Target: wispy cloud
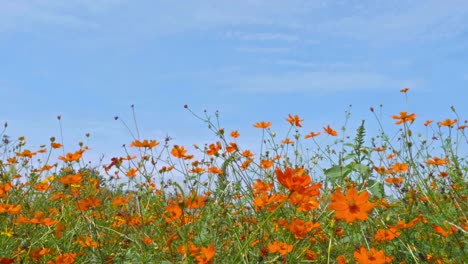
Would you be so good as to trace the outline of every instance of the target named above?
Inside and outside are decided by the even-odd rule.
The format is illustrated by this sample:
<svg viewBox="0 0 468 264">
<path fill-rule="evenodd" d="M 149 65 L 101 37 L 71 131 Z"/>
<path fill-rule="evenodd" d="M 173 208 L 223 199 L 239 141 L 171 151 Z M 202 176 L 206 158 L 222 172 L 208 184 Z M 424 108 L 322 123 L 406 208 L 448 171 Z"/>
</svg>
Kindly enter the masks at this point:
<svg viewBox="0 0 468 264">
<path fill-rule="evenodd" d="M 236 48 L 236 50 L 241 52 L 256 53 L 263 53 L 267 54 L 280 53 L 286 53 L 290 51 L 290 49 L 286 47 L 265 47 L 252 46 L 248 47 L 240 47 Z"/>
<path fill-rule="evenodd" d="M 20 0 L 14 1 L 0 0 L 0 32 L 17 31 L 33 31 L 52 26 L 61 28 L 88 29 L 93 29 L 98 28 L 97 17 L 123 1 L 97 0 L 96 1 L 86 0 L 81 1 L 75 0 L 66 1 L 54 0 Z"/>
<path fill-rule="evenodd" d="M 286 42 L 293 41 L 297 41 L 300 39 L 299 36 L 291 34 L 283 33 L 252 33 L 235 31 L 231 31 L 224 34 L 225 37 L 235 39 L 247 41 L 288 41 Z"/>
<path fill-rule="evenodd" d="M 334 93 L 342 91 L 375 91 L 387 89 L 398 89 L 401 87 L 418 87 L 422 85 L 422 80 L 414 79 L 404 80 L 377 73 L 355 72 L 344 72 L 320 71 L 316 72 L 308 71 L 298 71 L 294 72 L 285 72 L 274 74 L 263 74 L 251 75 L 247 74 L 223 78 L 225 81 L 224 85 L 232 91 L 252 93 L 294 93 L 298 92 L 303 93 L 313 93 L 318 92 L 323 94 Z"/>
<path fill-rule="evenodd" d="M 133 34 L 149 35 L 168 34 L 178 34 L 196 31 L 228 31 L 225 36 L 248 41 L 297 41 L 312 42 L 322 38 L 334 38 L 363 41 L 371 43 L 387 43 L 434 40 L 458 36 L 468 30 L 468 2 L 464 0 L 452 0 L 404 1 L 400 0 L 381 2 L 367 0 L 356 2 L 290 0 L 286 2 L 277 0 L 237 1 L 233 0 L 170 2 L 142 0 L 137 3 L 126 0 L 71 0 L 67 1 L 53 0 L 18 0 L 14 1 L 0 0 L 0 31 L 24 30 L 51 25 L 63 27 L 96 27 L 101 25 L 100 30 L 112 32 L 117 35 L 121 29 Z"/>
</svg>

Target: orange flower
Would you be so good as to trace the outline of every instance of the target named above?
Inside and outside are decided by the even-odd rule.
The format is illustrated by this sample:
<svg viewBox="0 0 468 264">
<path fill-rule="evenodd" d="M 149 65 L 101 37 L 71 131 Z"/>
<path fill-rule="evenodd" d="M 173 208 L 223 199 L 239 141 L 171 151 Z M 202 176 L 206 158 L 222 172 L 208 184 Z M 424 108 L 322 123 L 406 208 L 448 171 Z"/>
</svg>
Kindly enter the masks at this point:
<svg viewBox="0 0 468 264">
<path fill-rule="evenodd" d="M 379 166 L 374 166 L 373 169 L 379 174 L 385 174 L 386 172 L 386 168 L 383 166 L 377 167 Z"/>
<path fill-rule="evenodd" d="M 293 145 L 294 143 L 295 142 L 288 138 L 284 139 L 286 140 L 281 141 L 281 144 L 287 145 L 288 144 Z"/>
<path fill-rule="evenodd" d="M 52 141 L 51 146 L 52 148 L 57 149 L 62 147 L 63 145 L 59 143 L 53 142 Z"/>
<path fill-rule="evenodd" d="M 440 126 L 444 126 L 451 127 L 459 121 L 457 119 L 453 120 L 449 119 L 446 119 L 446 120 L 438 122 L 438 123 Z"/>
<path fill-rule="evenodd" d="M 385 256 L 384 251 L 377 251 L 374 247 L 369 250 L 367 250 L 363 247 L 361 247 L 359 251 L 355 251 L 354 254 L 355 259 L 358 263 L 365 264 L 380 264 L 391 263 L 391 262 L 393 258 L 391 257 Z"/>
<path fill-rule="evenodd" d="M 306 193 L 312 195 L 318 195 L 318 190 L 321 186 L 321 184 L 317 184 L 310 186 L 311 181 L 310 176 L 306 174 L 303 168 L 294 169 L 287 167 L 284 172 L 278 167 L 275 170 L 278 181 L 285 187 L 291 191 L 295 191 L 301 193 Z"/>
<path fill-rule="evenodd" d="M 336 191 L 331 196 L 330 210 L 335 210 L 335 219 L 344 219 L 347 223 L 353 222 L 356 220 L 366 220 L 368 217 L 368 212 L 374 208 L 374 204 L 368 202 L 369 197 L 369 193 L 366 191 L 360 194 L 358 194 L 354 186 L 348 189 L 346 196 L 343 194 L 339 186 Z"/>
<path fill-rule="evenodd" d="M 10 182 L 6 182 L 8 183 L 2 184 L 0 182 L 0 198 L 3 198 L 7 197 L 7 192 L 11 190 L 12 186 Z"/>
<path fill-rule="evenodd" d="M 319 228 L 320 228 L 320 223 L 306 222 L 300 219 L 296 219 L 292 220 L 290 225 L 286 226 L 294 235 L 296 239 L 305 239 L 308 233 L 314 229 Z"/>
<path fill-rule="evenodd" d="M 317 188 L 315 194 L 310 191 L 307 193 L 303 194 L 296 192 L 294 192 L 289 196 L 288 201 L 291 205 L 296 206 L 297 206 L 296 210 L 300 212 L 308 212 L 315 209 L 319 207 L 319 203 L 316 196 L 320 194 L 318 189 Z"/>
<path fill-rule="evenodd" d="M 316 137 L 320 135 L 320 132 L 314 133 L 316 132 L 311 132 L 304 137 L 306 139 Z"/>
<path fill-rule="evenodd" d="M 226 147 L 226 151 L 229 153 L 231 153 L 237 150 L 238 148 L 236 143 L 232 142 L 230 142 Z"/>
<path fill-rule="evenodd" d="M 237 130 L 235 130 L 231 132 L 230 135 L 232 138 L 237 138 L 241 135 L 240 134 Z"/>
<path fill-rule="evenodd" d="M 263 181 L 257 178 L 256 183 L 253 184 L 253 190 L 254 194 L 265 193 L 271 191 L 273 187 L 273 185 L 272 183 L 268 183 Z"/>
<path fill-rule="evenodd" d="M 388 172 L 389 173 L 402 173 L 408 171 L 409 166 L 407 164 L 403 163 L 396 163 L 392 165 L 392 166 Z"/>
<path fill-rule="evenodd" d="M 172 148 L 171 153 L 174 157 L 179 158 L 184 158 L 187 152 L 187 150 L 182 146 L 174 145 L 173 150 Z"/>
<path fill-rule="evenodd" d="M 288 122 L 292 125 L 293 125 L 297 127 L 301 127 L 303 126 L 299 123 L 303 121 L 303 119 L 300 119 L 298 115 L 293 116 L 290 114 L 288 114 L 288 118 L 285 120 Z"/>
<path fill-rule="evenodd" d="M 29 255 L 31 259 L 35 262 L 37 262 L 41 260 L 44 256 L 51 253 L 52 251 L 51 249 L 47 248 L 43 248 L 41 249 L 33 250 Z"/>
<path fill-rule="evenodd" d="M 344 264 L 348 263 L 346 261 L 346 257 L 343 255 L 341 255 L 337 257 L 336 260 L 338 264 Z"/>
<path fill-rule="evenodd" d="M 246 150 L 242 152 L 241 155 L 246 158 L 251 158 L 256 154 L 253 154 L 250 150 Z"/>
<path fill-rule="evenodd" d="M 0 203 L 0 215 L 1 213 L 14 214 L 19 214 L 22 208 L 22 206 L 20 205 L 8 204 L 4 204 Z"/>
<path fill-rule="evenodd" d="M 63 161 L 68 162 L 78 161 L 82 156 L 82 152 L 78 151 L 79 152 L 71 153 L 67 153 L 65 157 L 63 156 L 59 156 L 58 159 Z"/>
<path fill-rule="evenodd" d="M 283 242 L 274 241 L 273 243 L 268 244 L 268 248 L 269 252 L 274 253 L 278 253 L 283 256 L 287 254 L 293 250 L 293 245 L 288 244 Z"/>
<path fill-rule="evenodd" d="M 82 178 L 83 178 L 81 174 L 79 173 L 71 175 L 61 177 L 58 181 L 65 185 L 77 184 L 81 184 L 82 182 Z"/>
<path fill-rule="evenodd" d="M 138 170 L 139 169 L 134 168 L 130 168 L 126 173 L 125 175 L 130 178 L 132 178 L 136 177 Z"/>
<path fill-rule="evenodd" d="M 261 160 L 261 164 L 260 167 L 264 169 L 267 169 L 273 166 L 273 161 L 271 160 Z"/>
<path fill-rule="evenodd" d="M 325 132 L 326 133 L 331 136 L 335 136 L 336 137 L 338 135 L 336 131 L 334 130 L 328 125 L 328 126 L 323 128 Z"/>
<path fill-rule="evenodd" d="M 82 200 L 77 203 L 77 209 L 81 211 L 83 211 L 87 210 L 91 208 L 96 208 L 100 205 L 100 201 L 99 199 L 94 197 L 95 196 L 91 196 L 87 198 Z"/>
<path fill-rule="evenodd" d="M 316 260 L 318 258 L 318 254 L 314 251 L 309 249 L 306 249 L 305 254 L 305 258 L 308 260 Z"/>
<path fill-rule="evenodd" d="M 154 242 L 154 241 L 155 240 L 150 238 L 145 236 L 142 240 L 142 242 L 147 245 L 148 245 Z"/>
<path fill-rule="evenodd" d="M 38 153 L 34 152 L 29 151 L 31 150 L 25 149 L 25 150 L 19 153 L 16 153 L 16 156 L 21 157 L 27 158 L 31 158 Z"/>
<path fill-rule="evenodd" d="M 145 148 L 151 149 L 152 148 L 156 147 L 160 143 L 155 140 L 148 140 L 146 139 L 142 141 L 138 140 L 134 140 L 134 141 L 130 143 L 130 147 Z"/>
<path fill-rule="evenodd" d="M 405 93 L 408 91 L 409 91 L 410 88 L 404 88 L 400 90 L 400 92 Z"/>
<path fill-rule="evenodd" d="M 441 159 L 437 157 L 432 158 L 434 159 L 428 159 L 430 160 L 426 161 L 426 164 L 431 165 L 440 166 L 448 164 L 448 162 L 449 162 L 447 158 Z"/>
<path fill-rule="evenodd" d="M 386 178 L 385 181 L 386 182 L 388 183 L 397 185 L 402 183 L 403 182 L 403 178 L 401 177 L 389 177 L 391 178 Z"/>
<path fill-rule="evenodd" d="M 402 124 L 408 122 L 414 122 L 416 115 L 414 113 L 410 114 L 409 114 L 406 112 L 400 112 L 400 115 L 392 115 L 392 118 L 398 121 L 396 123 L 397 125 Z"/>
<path fill-rule="evenodd" d="M 424 124 L 424 126 L 428 126 L 434 121 L 432 120 L 427 120 Z"/>
<path fill-rule="evenodd" d="M 170 204 L 169 205 L 165 207 L 166 212 L 165 215 L 165 221 L 169 223 L 170 222 L 174 221 L 180 218 L 182 214 L 182 209 L 174 202 L 170 202 Z"/>
<path fill-rule="evenodd" d="M 88 236 L 83 236 L 85 237 L 80 237 L 75 241 L 80 244 L 81 247 L 86 248 L 96 248 L 98 247 L 98 243 L 92 239 L 92 238 Z"/>
<path fill-rule="evenodd" d="M 220 169 L 219 168 L 212 166 L 214 167 L 209 167 L 207 171 L 210 173 L 217 174 L 219 175 L 225 173 Z"/>
<path fill-rule="evenodd" d="M 379 229 L 375 235 L 375 239 L 379 242 L 392 240 L 400 235 L 400 232 L 395 228 L 391 228 L 389 229 Z"/>
<path fill-rule="evenodd" d="M 268 128 L 271 126 L 271 122 L 267 122 L 261 121 L 263 122 L 258 122 L 254 124 L 254 127 L 257 128 L 267 129 Z"/>
<path fill-rule="evenodd" d="M 199 247 L 197 251 L 198 251 L 195 257 L 195 258 L 198 262 L 198 264 L 204 264 L 208 263 L 212 260 L 215 255 L 215 248 L 213 244 L 212 244 L 207 247 Z"/>
<path fill-rule="evenodd" d="M 217 141 L 219 142 L 216 142 L 216 144 L 210 144 L 208 150 L 206 151 L 207 155 L 211 156 L 214 155 L 218 154 L 218 153 L 221 148 L 221 142 Z"/>
<path fill-rule="evenodd" d="M 53 261 L 48 261 L 47 264 L 71 264 L 75 263 L 75 258 L 76 260 L 77 254 L 75 253 L 66 253 L 61 255 L 60 255 Z"/>
</svg>

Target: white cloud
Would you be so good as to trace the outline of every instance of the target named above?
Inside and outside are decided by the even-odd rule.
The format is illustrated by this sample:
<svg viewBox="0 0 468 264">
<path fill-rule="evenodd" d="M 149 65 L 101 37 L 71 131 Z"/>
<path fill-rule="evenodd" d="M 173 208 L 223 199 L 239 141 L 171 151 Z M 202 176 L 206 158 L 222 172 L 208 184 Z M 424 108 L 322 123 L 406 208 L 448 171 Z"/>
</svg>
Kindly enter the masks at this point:
<svg viewBox="0 0 468 264">
<path fill-rule="evenodd" d="M 281 33 L 249 33 L 236 31 L 226 32 L 225 35 L 226 37 L 236 39 L 248 41 L 297 41 L 300 39 L 297 35 Z"/>
<path fill-rule="evenodd" d="M 230 87 L 230 91 L 235 91 L 259 93 L 292 93 L 296 92 L 307 93 L 317 92 L 324 93 L 334 93 L 342 91 L 363 91 L 389 89 L 399 89 L 402 87 L 416 87 L 421 86 L 421 80 L 403 80 L 377 73 L 355 72 L 329 72 L 325 71 L 311 72 L 305 71 L 301 72 L 291 72 L 271 74 L 263 74 L 251 75 L 247 74 L 223 78 L 225 86 Z"/>
<path fill-rule="evenodd" d="M 236 50 L 241 52 L 256 53 L 270 53 L 268 54 L 275 53 L 285 53 L 289 52 L 290 49 L 285 47 L 240 47 L 236 48 Z"/>
<path fill-rule="evenodd" d="M 337 38 L 341 40 L 357 40 L 372 43 L 395 43 L 441 39 L 457 36 L 468 30 L 468 1 L 462 0 L 394 1 L 317 1 L 295 0 L 286 1 L 274 0 L 241 1 L 227 0 L 218 0 L 171 2 L 142 0 L 137 2 L 125 0 L 14 0 L 0 0 L 0 31 L 30 30 L 45 26 L 64 27 L 81 27 L 96 28 L 116 35 L 127 34 L 138 34 L 142 36 L 166 34 L 182 34 L 186 32 L 219 30 L 228 31 L 227 36 L 252 41 L 291 41 L 312 42 L 330 38 Z"/>
<path fill-rule="evenodd" d="M 88 29 L 93 28 L 97 28 L 98 24 L 96 21 L 98 16 L 116 6 L 122 1 L 118 0 L 113 1 L 107 0 L 70 0 L 66 1 L 54 0 L 18 0 L 14 1 L 4 0 L 0 0 L 0 32 L 19 31 L 33 31 L 51 26 L 61 28 L 84 28 Z"/>
</svg>

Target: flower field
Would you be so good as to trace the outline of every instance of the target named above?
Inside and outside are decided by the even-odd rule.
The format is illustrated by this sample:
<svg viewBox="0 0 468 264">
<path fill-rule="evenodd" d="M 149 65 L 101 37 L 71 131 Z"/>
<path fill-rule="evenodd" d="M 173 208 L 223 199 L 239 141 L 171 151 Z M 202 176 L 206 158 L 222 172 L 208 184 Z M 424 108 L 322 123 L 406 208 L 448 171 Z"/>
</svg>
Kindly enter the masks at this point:
<svg viewBox="0 0 468 264">
<path fill-rule="evenodd" d="M 181 146 L 169 138 L 146 139 L 136 136 L 125 149 L 123 155 L 94 166 L 85 160 L 89 147 L 80 142 L 78 149 L 67 152 L 55 137 L 38 149 L 28 148 L 26 137 L 9 138 L 5 127 L 0 145 L 0 263 L 310 263 L 465 263 L 468 259 L 467 237 L 468 227 L 467 151 L 466 121 L 462 122 L 453 106 L 454 117 L 443 120 L 420 120 L 417 113 L 406 111 L 391 113 L 381 121 L 374 108 L 370 109 L 381 128 L 375 135 L 368 135 L 366 125 L 372 121 L 363 121 L 355 131 L 347 131 L 345 125 L 341 130 L 324 123 L 320 130 L 306 131 L 299 115 L 288 115 L 285 119 L 291 129 L 281 134 L 273 131 L 271 122 L 263 121 L 252 124 L 252 129 L 257 129 L 261 138 L 258 150 L 244 149 L 241 144 L 242 134 L 236 130 L 228 131 L 209 117 L 199 117 L 218 139 L 203 146 Z M 383 129 L 380 123 L 392 123 L 397 132 L 389 135 Z M 327 146 L 319 144 L 318 139 L 324 137 L 330 142 Z M 406 96 L 408 88 L 399 92 Z"/>
</svg>

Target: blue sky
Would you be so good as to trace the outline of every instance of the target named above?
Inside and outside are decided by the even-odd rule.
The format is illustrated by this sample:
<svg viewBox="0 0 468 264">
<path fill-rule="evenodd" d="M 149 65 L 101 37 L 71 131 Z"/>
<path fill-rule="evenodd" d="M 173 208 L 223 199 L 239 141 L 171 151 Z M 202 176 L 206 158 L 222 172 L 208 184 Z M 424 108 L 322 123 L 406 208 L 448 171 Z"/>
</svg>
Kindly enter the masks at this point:
<svg viewBox="0 0 468 264">
<path fill-rule="evenodd" d="M 303 134 L 321 130 L 326 124 L 338 128 L 344 124 L 344 112 L 353 104 L 350 128 L 358 126 L 361 119 L 368 119 L 371 130 L 376 123 L 368 107 L 383 104 L 382 122 L 392 128 L 391 115 L 404 110 L 415 112 L 420 126 L 427 119 L 441 120 L 454 117 L 449 109 L 453 104 L 464 119 L 467 113 L 468 79 L 468 2 L 463 0 L 429 1 L 309 1 L 296 0 L 282 1 L 268 0 L 244 1 L 72 0 L 0 0 L 0 93 L 2 97 L 0 121 L 9 123 L 7 134 L 13 137 L 25 135 L 32 147 L 48 142 L 49 136 L 60 136 L 56 115 L 62 115 L 65 143 L 67 151 L 73 151 L 86 132 L 90 132 L 91 158 L 106 152 L 106 158 L 123 154 L 121 146 L 133 140 L 125 127 L 112 118 L 117 115 L 130 124 L 132 120 L 130 105 L 134 104 L 143 138 L 162 140 L 166 134 L 176 139 L 174 143 L 185 145 L 207 142 L 215 139 L 205 126 L 182 107 L 186 103 L 197 114 L 220 112 L 222 126 L 227 130 L 238 129 L 246 145 L 259 144 L 261 132 L 251 127 L 257 121 L 272 121 L 274 130 L 285 133 L 288 125 L 284 120 L 290 112 L 305 118 Z M 399 89 L 411 87 L 407 104 Z"/>
</svg>

